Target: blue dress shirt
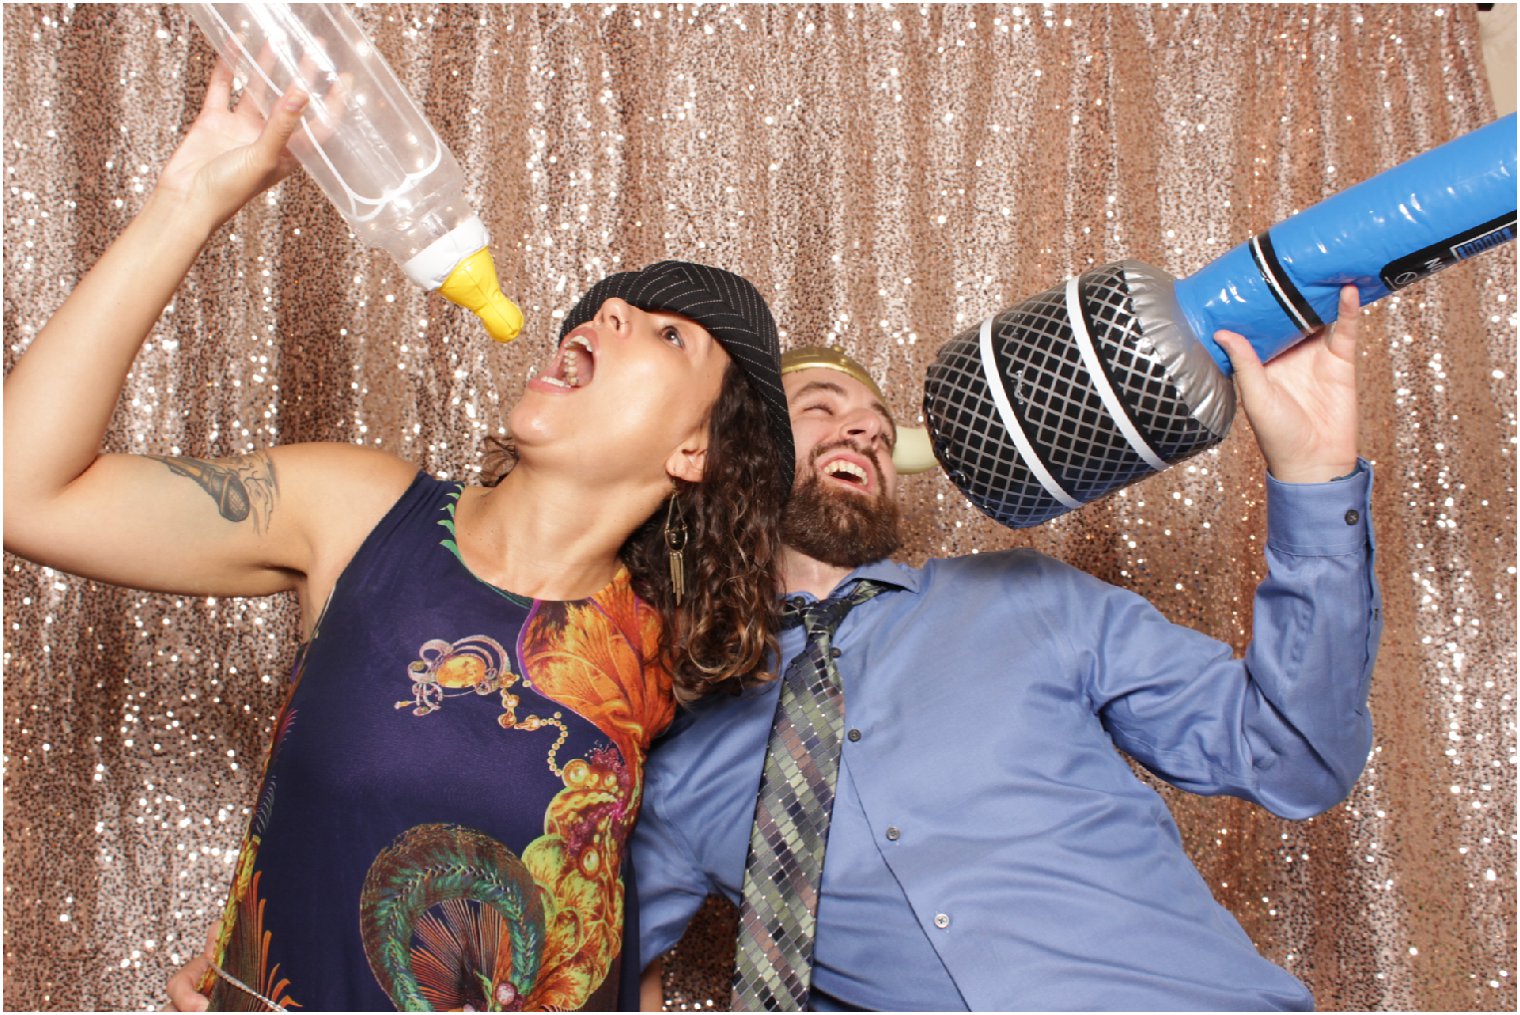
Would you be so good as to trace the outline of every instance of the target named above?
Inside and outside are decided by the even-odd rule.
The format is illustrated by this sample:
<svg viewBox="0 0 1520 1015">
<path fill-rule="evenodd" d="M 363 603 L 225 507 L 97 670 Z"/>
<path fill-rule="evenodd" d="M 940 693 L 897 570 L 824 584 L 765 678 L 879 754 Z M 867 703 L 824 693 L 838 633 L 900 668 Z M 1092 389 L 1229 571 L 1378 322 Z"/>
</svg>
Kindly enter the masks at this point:
<svg viewBox="0 0 1520 1015">
<path fill-rule="evenodd" d="M 1135 776 L 1115 745 L 1166 780 L 1193 793 L 1237 795 L 1292 819 L 1317 814 L 1343 799 L 1361 772 L 1372 741 L 1366 699 L 1382 621 L 1369 516 L 1371 473 L 1363 462 L 1352 476 L 1329 483 L 1291 486 L 1268 479 L 1268 575 L 1256 593 L 1252 644 L 1242 660 L 1225 644 L 1169 622 L 1143 599 L 1030 550 L 929 561 L 921 570 L 883 561 L 856 570 L 835 593 L 864 576 L 896 586 L 850 612 L 835 637 L 847 705 L 841 773 L 821 889 L 812 1002 L 819 1009 L 1305 1009 L 1313 999 L 1300 981 L 1261 956 L 1185 855 L 1178 830 L 1163 800 Z M 737 902 L 776 687 L 773 682 L 742 696 L 701 702 L 651 754 L 633 846 L 645 965 L 673 946 L 702 900 L 714 890 Z M 782 636 L 781 657 L 788 661 L 803 648 L 800 631 Z"/>
</svg>

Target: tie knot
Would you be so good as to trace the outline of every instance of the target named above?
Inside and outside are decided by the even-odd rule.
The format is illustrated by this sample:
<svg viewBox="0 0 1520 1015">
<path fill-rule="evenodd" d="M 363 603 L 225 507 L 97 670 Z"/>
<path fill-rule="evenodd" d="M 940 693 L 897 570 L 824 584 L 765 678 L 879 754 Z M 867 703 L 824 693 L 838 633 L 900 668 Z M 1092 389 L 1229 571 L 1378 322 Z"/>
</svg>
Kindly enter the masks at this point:
<svg viewBox="0 0 1520 1015">
<path fill-rule="evenodd" d="M 887 586 L 869 579 L 859 579 L 843 594 L 837 594 L 825 600 L 810 602 L 799 596 L 788 599 L 782 609 L 782 628 L 802 626 L 810 638 L 832 634 L 852 608 L 882 592 Z"/>
</svg>

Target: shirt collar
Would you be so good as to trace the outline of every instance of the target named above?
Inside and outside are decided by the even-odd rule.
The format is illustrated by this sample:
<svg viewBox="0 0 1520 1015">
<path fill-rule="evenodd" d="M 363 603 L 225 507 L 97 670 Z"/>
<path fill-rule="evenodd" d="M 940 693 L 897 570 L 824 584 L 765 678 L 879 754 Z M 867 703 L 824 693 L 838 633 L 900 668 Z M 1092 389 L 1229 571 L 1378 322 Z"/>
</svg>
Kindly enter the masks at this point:
<svg viewBox="0 0 1520 1015">
<path fill-rule="evenodd" d="M 871 579 L 910 592 L 917 593 L 919 589 L 919 574 L 917 570 L 889 559 L 885 559 L 859 567 L 849 573 L 838 585 L 831 595 L 835 595 L 859 579 Z"/>
</svg>

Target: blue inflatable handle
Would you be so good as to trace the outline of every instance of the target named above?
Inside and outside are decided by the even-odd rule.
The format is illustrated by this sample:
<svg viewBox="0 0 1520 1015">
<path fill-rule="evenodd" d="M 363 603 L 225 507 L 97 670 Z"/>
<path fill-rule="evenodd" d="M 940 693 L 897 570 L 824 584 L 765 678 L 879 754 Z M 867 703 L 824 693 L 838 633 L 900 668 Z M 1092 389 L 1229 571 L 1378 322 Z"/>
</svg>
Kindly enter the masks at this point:
<svg viewBox="0 0 1520 1015">
<path fill-rule="evenodd" d="M 1322 201 L 1235 248 L 1175 285 L 1178 301 L 1193 331 L 1227 376 L 1232 370 L 1227 357 L 1212 339 L 1221 327 L 1247 336 L 1264 362 L 1293 345 L 1306 333 L 1333 319 L 1341 286 L 1357 285 L 1363 306 L 1470 256 L 1516 238 L 1516 115 L 1511 114 Z"/>
</svg>

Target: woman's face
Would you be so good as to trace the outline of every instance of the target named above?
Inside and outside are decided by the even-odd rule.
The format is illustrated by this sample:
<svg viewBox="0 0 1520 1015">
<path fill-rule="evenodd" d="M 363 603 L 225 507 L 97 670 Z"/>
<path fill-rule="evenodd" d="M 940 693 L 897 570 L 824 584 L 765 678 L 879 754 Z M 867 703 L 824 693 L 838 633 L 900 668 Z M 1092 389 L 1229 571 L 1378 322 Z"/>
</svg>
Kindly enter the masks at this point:
<svg viewBox="0 0 1520 1015">
<path fill-rule="evenodd" d="M 641 310 L 615 297 L 604 302 L 594 317 L 567 334 L 550 363 L 530 383 L 509 417 L 509 430 L 524 462 L 572 469 L 610 484 L 628 479 L 663 482 L 666 474 L 694 482 L 701 478 L 707 443 L 707 422 L 730 358 L 708 331 L 694 321 L 676 314 Z"/>
</svg>

